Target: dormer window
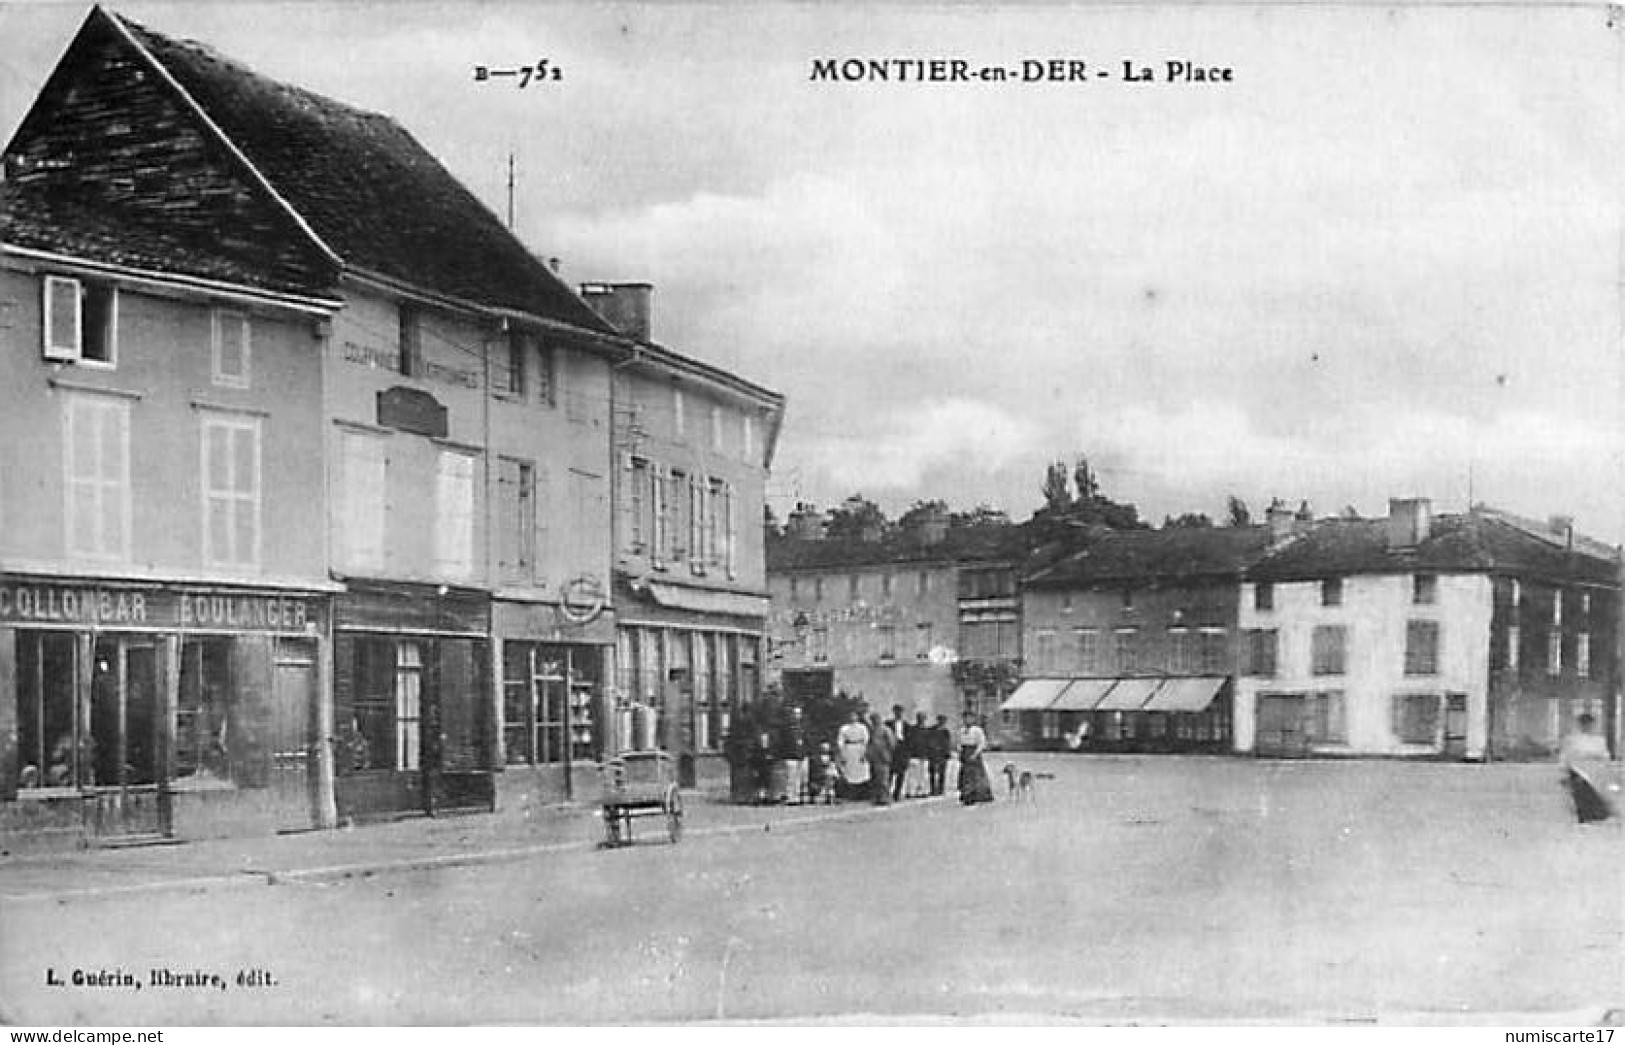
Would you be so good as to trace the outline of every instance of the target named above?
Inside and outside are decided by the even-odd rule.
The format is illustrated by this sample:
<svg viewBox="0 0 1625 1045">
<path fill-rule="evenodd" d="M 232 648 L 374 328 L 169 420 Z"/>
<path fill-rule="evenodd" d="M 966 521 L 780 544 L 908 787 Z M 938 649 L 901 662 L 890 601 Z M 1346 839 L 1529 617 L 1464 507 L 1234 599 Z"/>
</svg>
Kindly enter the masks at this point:
<svg viewBox="0 0 1625 1045">
<path fill-rule="evenodd" d="M 110 367 L 116 364 L 117 306 L 117 289 L 108 284 L 84 281 L 75 278 L 47 275 L 44 280 L 43 356 L 48 360 L 80 363 Z"/>
</svg>

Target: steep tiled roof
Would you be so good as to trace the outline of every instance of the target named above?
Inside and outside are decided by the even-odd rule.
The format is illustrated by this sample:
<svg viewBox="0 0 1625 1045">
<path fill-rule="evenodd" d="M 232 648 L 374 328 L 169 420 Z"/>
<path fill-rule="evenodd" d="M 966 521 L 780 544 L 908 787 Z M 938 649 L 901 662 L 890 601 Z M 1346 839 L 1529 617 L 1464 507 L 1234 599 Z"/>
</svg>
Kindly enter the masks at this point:
<svg viewBox="0 0 1625 1045">
<path fill-rule="evenodd" d="M 944 541 L 934 544 L 925 544 L 903 533 L 889 532 L 879 539 L 844 538 L 804 539 L 788 536 L 770 538 L 767 545 L 768 570 L 776 571 L 856 568 L 897 564 L 994 562 L 1007 560 L 1020 561 L 1026 554 L 1027 538 L 1017 526 L 968 526 L 950 528 Z"/>
<path fill-rule="evenodd" d="M 308 267 L 278 263 L 264 251 L 242 252 L 222 243 L 217 237 L 196 235 L 187 227 L 147 211 L 98 206 L 66 193 L 55 193 L 33 185 L 0 182 L 0 243 L 168 275 L 196 277 L 276 292 L 323 298 L 331 297 L 330 282 Z"/>
<path fill-rule="evenodd" d="M 1267 526 L 1246 527 L 1172 528 L 1157 530 L 1107 531 L 1094 534 L 1081 549 L 1044 569 L 1037 570 L 1026 578 L 1025 586 L 1035 589 L 1057 589 L 1177 577 L 1238 577 L 1246 566 L 1263 554 L 1271 541 Z"/>
<path fill-rule="evenodd" d="M 361 110 L 263 76 L 199 44 L 171 39 L 125 19 L 120 19 L 142 46 L 160 63 L 272 186 L 344 262 L 432 291 L 481 304 L 517 310 L 605 333 L 611 329 L 403 128 L 386 116 Z"/>
<path fill-rule="evenodd" d="M 1613 562 L 1536 536 L 1490 513 L 1444 514 L 1433 518 L 1428 537 L 1412 548 L 1390 547 L 1385 519 L 1324 520 L 1261 559 L 1246 571 L 1249 577 L 1278 580 L 1309 579 L 1331 575 L 1404 572 L 1496 572 L 1616 585 L 1618 566 Z"/>
</svg>

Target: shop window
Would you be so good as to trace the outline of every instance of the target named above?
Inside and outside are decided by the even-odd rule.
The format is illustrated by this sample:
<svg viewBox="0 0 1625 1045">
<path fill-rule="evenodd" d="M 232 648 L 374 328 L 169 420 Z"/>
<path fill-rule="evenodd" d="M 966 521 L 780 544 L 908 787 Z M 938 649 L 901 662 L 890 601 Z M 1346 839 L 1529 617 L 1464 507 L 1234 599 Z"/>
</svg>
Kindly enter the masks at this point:
<svg viewBox="0 0 1625 1045">
<path fill-rule="evenodd" d="M 423 683 L 423 666 L 422 647 L 418 642 L 402 641 L 396 649 L 395 694 L 395 769 L 415 769 L 419 767 L 421 755 L 421 726 Z"/>
<path fill-rule="evenodd" d="M 340 678 L 336 720 L 339 755 L 336 768 L 341 773 L 382 769 L 411 768 L 397 765 L 398 739 L 396 726 L 397 698 L 396 693 L 397 653 L 395 640 L 359 638 L 339 641 L 339 653 L 342 658 L 346 644 L 350 647 L 348 675 L 344 674 L 345 665 L 339 665 Z"/>
<path fill-rule="evenodd" d="M 71 395 L 65 399 L 65 440 L 66 542 L 70 555 L 103 560 L 121 560 L 129 557 L 131 533 L 131 491 L 129 401 L 99 395 Z"/>
<path fill-rule="evenodd" d="M 1320 625 L 1314 627 L 1311 634 L 1311 670 L 1314 675 L 1340 675 L 1346 672 L 1347 628 L 1339 625 Z"/>
<path fill-rule="evenodd" d="M 93 745 L 87 723 L 80 722 L 75 697 L 80 668 L 76 654 L 75 635 L 65 633 L 18 631 L 16 701 L 18 785 L 19 791 L 93 784 Z"/>
<path fill-rule="evenodd" d="M 210 566 L 251 567 L 259 563 L 261 499 L 259 419 L 206 412 L 202 420 L 203 512 L 203 560 Z"/>
<path fill-rule="evenodd" d="M 251 385 L 251 329 L 249 317 L 242 313 L 216 309 L 211 314 L 211 369 L 213 383 L 219 386 L 246 389 Z"/>
<path fill-rule="evenodd" d="M 95 641 L 92 660 L 90 733 L 94 783 L 101 786 L 153 784 L 158 779 L 157 740 L 160 724 L 157 714 L 157 669 L 156 646 L 151 639 L 102 637 Z"/>
<path fill-rule="evenodd" d="M 1405 675 L 1432 675 L 1438 673 L 1440 631 L 1438 621 L 1409 621 L 1407 625 L 1404 670 Z"/>
<path fill-rule="evenodd" d="M 232 640 L 223 638 L 187 638 L 182 646 L 175 740 L 175 776 L 196 783 L 223 782 L 231 779 L 230 746 L 235 739 L 230 714 Z"/>
<path fill-rule="evenodd" d="M 595 704 L 601 681 L 598 668 L 602 656 L 588 649 L 577 650 L 564 646 L 510 642 L 504 643 L 503 668 L 505 757 L 509 764 L 556 764 L 568 759 L 589 760 L 597 758 L 599 748 Z"/>
<path fill-rule="evenodd" d="M 1437 741 L 1440 715 L 1438 694 L 1398 694 L 1393 699 L 1393 729 L 1395 736 L 1405 744 L 1433 744 Z"/>
</svg>

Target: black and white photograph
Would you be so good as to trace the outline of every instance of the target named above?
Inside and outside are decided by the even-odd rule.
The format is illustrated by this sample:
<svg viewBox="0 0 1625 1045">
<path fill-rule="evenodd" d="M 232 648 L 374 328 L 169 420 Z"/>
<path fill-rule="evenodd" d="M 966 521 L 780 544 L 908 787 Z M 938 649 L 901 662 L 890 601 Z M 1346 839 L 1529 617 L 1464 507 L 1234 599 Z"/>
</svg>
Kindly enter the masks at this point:
<svg viewBox="0 0 1625 1045">
<path fill-rule="evenodd" d="M 1505 1028 L 1505 1041 L 1609 1040 L 1625 1018 L 1625 674 L 1625 7 L 1599 3 L 622 2 L 485 0 L 0 0 L 0 1022 L 16 1028 L 777 1026 Z"/>
</svg>

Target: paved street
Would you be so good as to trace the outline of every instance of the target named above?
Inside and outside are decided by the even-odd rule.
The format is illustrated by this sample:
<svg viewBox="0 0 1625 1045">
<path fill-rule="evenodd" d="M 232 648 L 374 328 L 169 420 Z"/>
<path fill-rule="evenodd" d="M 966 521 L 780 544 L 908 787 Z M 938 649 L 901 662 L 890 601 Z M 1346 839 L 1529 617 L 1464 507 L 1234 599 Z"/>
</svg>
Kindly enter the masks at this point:
<svg viewBox="0 0 1625 1045">
<path fill-rule="evenodd" d="M 289 857 L 276 875 L 204 874 L 203 846 L 90 855 L 55 873 L 33 861 L 0 865 L 0 1003 L 12 1019 L 35 1023 L 335 1023 L 655 1021 L 835 1016 L 1020 1018 L 1029 1014 L 1089 1020 L 1493 1021 L 1498 1013 L 1596 1014 L 1620 1003 L 1625 970 L 1620 830 L 1569 824 L 1554 767 L 1025 756 L 1023 762 L 1057 776 L 1040 782 L 1037 807 L 913 802 L 892 810 L 742 810 L 694 802 L 683 844 L 601 852 L 586 845 L 586 816 L 557 815 L 552 847 L 520 850 L 487 819 L 359 829 L 341 841 L 359 853 L 373 830 L 384 861 L 415 831 L 436 830 L 452 855 L 489 850 L 501 859 L 435 867 L 301 876 Z M 222 975 L 227 987 L 47 987 L 45 971 L 124 969 L 146 983 L 151 967 Z M 274 986 L 236 986 L 239 970 L 268 970 Z M 143 892 L 94 892 L 120 886 L 120 857 Z M 307 863 L 345 863 L 314 849 Z M 180 869 L 165 886 L 164 862 Z"/>
</svg>

